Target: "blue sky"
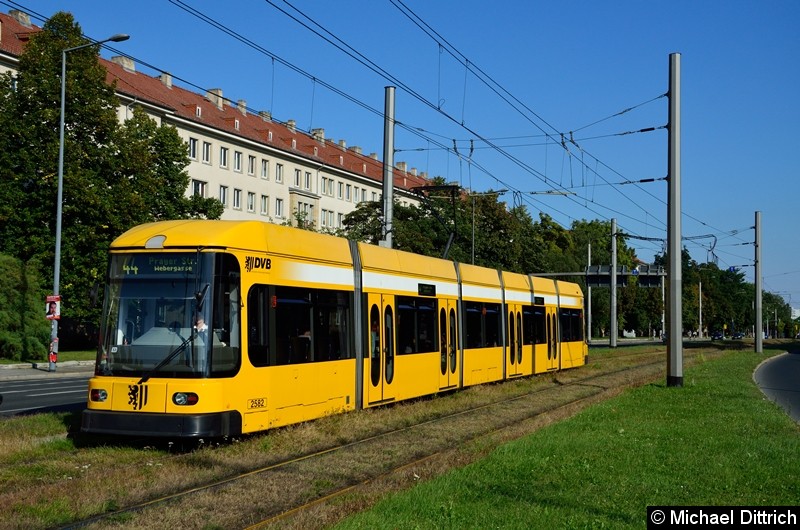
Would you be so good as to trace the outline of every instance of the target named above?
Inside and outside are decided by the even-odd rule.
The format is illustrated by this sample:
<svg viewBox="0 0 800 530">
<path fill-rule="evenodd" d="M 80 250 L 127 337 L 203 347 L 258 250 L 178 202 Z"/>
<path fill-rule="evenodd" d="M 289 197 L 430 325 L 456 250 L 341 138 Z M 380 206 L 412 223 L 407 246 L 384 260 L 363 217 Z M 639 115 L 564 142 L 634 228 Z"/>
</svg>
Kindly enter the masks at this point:
<svg viewBox="0 0 800 530">
<path fill-rule="evenodd" d="M 504 201 L 525 205 L 535 218 L 543 211 L 567 228 L 574 219 L 616 219 L 621 231 L 646 239 L 629 239 L 641 260 L 651 261 L 666 236 L 666 181 L 620 184 L 666 176 L 669 55 L 680 53 L 682 102 L 682 212 L 684 244 L 699 263 L 716 259 L 720 267 L 740 266 L 748 281 L 754 282 L 754 212 L 762 212 L 762 272 L 765 290 L 779 294 L 794 307 L 800 307 L 800 239 L 799 234 L 800 178 L 797 161 L 800 75 L 800 2 L 793 0 L 755 1 L 574 1 L 570 2 L 446 0 L 241 1 L 147 0 L 135 3 L 100 0 L 0 0 L 3 11 L 13 8 L 47 17 L 60 10 L 72 12 L 86 35 L 98 40 L 120 32 L 132 37 L 113 48 L 136 59 L 138 70 L 156 76 L 154 68 L 172 73 L 176 83 L 193 90 L 219 87 L 230 100 L 244 99 L 252 110 L 270 110 L 276 120 L 294 119 L 300 129 L 325 128 L 325 136 L 382 156 L 384 86 L 396 85 L 396 161 L 477 191 L 508 189 Z M 338 48 L 307 27 L 337 43 Z"/>
</svg>

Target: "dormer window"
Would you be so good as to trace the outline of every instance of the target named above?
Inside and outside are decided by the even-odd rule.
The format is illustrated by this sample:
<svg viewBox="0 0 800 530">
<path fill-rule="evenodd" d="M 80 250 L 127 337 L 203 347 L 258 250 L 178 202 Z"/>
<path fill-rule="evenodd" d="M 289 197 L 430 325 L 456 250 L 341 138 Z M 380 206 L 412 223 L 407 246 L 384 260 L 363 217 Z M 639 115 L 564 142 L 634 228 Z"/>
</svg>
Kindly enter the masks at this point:
<svg viewBox="0 0 800 530">
<path fill-rule="evenodd" d="M 196 109 L 196 117 L 198 118 L 202 117 L 202 108 L 199 106 L 197 106 Z"/>
<path fill-rule="evenodd" d="M 292 149 L 296 149 L 296 139 L 292 139 L 292 144 L 291 142 Z"/>
<path fill-rule="evenodd" d="M 240 123 L 238 119 L 236 119 L 234 120 L 234 124 L 235 130 L 239 131 Z"/>
</svg>

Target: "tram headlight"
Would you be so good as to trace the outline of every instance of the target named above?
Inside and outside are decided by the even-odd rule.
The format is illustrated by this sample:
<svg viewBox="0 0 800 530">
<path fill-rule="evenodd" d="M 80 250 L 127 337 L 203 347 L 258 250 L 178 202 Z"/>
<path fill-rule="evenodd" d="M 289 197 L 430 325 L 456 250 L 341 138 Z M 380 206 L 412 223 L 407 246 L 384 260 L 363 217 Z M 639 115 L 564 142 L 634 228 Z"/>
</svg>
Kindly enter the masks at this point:
<svg viewBox="0 0 800 530">
<path fill-rule="evenodd" d="M 178 392 L 173 395 L 172 400 L 175 405 L 182 406 L 190 406 L 195 404 L 198 402 L 199 398 L 197 394 L 189 392 Z"/>
<path fill-rule="evenodd" d="M 107 400 L 108 394 L 105 389 L 92 389 L 90 395 L 91 401 L 96 402 L 104 402 Z"/>
</svg>

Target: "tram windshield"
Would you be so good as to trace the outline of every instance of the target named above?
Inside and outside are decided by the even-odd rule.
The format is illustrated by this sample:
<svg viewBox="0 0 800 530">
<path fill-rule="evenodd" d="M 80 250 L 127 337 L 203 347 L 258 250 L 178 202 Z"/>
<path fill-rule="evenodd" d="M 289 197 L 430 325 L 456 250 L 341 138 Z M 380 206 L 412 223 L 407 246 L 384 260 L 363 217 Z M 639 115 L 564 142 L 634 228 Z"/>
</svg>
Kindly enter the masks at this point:
<svg viewBox="0 0 800 530">
<path fill-rule="evenodd" d="M 146 379 L 164 377 L 220 377 L 233 375 L 240 366 L 240 297 L 238 261 L 229 254 L 192 252 L 188 253 L 144 253 L 112 255 L 96 369 L 96 375 L 132 376 Z"/>
</svg>

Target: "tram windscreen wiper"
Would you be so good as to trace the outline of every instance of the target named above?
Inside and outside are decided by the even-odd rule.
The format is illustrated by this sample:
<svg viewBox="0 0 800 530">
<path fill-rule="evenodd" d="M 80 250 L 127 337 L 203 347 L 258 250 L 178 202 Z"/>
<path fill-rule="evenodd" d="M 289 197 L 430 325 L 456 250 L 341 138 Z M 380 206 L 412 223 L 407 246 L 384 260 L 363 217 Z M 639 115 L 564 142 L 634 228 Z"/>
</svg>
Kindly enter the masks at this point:
<svg viewBox="0 0 800 530">
<path fill-rule="evenodd" d="M 197 330 L 193 328 L 192 329 L 189 336 L 185 339 L 160 362 L 148 372 L 144 374 L 137 384 L 142 384 L 148 380 L 152 375 L 171 362 L 178 355 L 183 352 L 189 343 L 191 343 L 197 334 Z"/>
<path fill-rule="evenodd" d="M 154 367 L 142 376 L 142 377 L 137 384 L 142 384 L 148 380 L 152 375 L 171 362 L 178 355 L 185 350 L 189 343 L 191 343 L 197 335 L 197 329 L 193 327 L 188 338 L 185 339 L 160 362 Z M 196 311 L 201 311 L 204 303 L 207 292 L 211 284 L 206 283 L 201 290 L 195 293 Z"/>
</svg>

